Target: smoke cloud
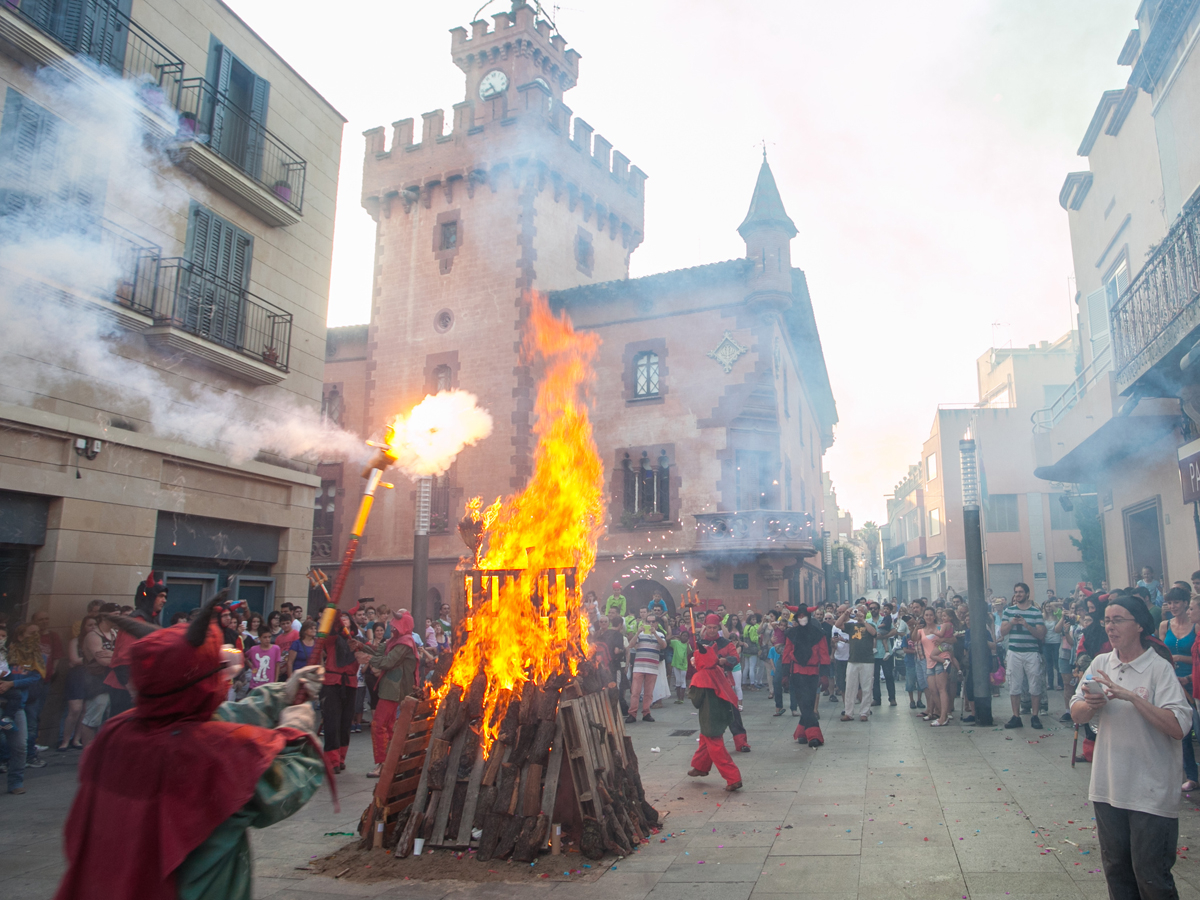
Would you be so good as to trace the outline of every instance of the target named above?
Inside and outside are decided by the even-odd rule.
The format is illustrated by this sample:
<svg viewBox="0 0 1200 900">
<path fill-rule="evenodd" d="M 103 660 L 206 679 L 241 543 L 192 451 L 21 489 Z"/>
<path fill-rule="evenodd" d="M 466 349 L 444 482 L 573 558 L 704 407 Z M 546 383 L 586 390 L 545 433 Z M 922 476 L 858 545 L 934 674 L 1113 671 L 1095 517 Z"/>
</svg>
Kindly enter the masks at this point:
<svg viewBox="0 0 1200 900">
<path fill-rule="evenodd" d="M 129 232 L 146 242 L 165 244 L 165 256 L 175 254 L 189 197 L 167 173 L 176 171 L 163 146 L 149 138 L 143 109 L 145 87 L 95 71 L 93 80 L 68 81 L 48 70 L 42 70 L 36 102 L 45 106 L 25 106 L 30 115 L 49 113 L 56 119 L 25 174 L 6 164 L 9 183 L 0 184 L 0 313 L 4 333 L 0 345 L 0 403 L 29 407 L 120 426 L 222 452 L 237 464 L 264 454 L 313 462 L 320 458 L 365 458 L 367 450 L 359 438 L 324 419 L 315 406 L 282 387 L 237 389 L 178 356 L 151 349 L 141 335 L 118 322 L 115 294 L 129 288 L 130 246 L 111 235 Z M 175 113 L 162 106 L 156 113 L 171 122 Z M 101 221 L 101 213 L 121 218 L 121 223 Z"/>
<path fill-rule="evenodd" d="M 391 423 L 396 433 L 391 445 L 398 455 L 395 465 L 411 477 L 441 475 L 449 469 L 459 452 L 489 436 L 493 429 L 493 419 L 487 411 L 479 407 L 475 395 L 461 390 L 450 390 L 427 396 L 407 416 L 399 415 Z"/>
</svg>

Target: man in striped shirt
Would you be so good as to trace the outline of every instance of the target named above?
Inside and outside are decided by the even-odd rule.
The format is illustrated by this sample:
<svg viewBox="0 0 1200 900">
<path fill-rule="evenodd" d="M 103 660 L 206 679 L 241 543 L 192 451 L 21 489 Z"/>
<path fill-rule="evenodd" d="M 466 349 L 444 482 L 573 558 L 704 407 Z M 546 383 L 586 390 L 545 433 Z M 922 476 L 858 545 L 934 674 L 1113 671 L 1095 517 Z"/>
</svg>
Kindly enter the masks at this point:
<svg viewBox="0 0 1200 900">
<path fill-rule="evenodd" d="M 1006 662 L 1008 687 L 1013 716 L 1003 727 L 1012 729 L 1024 727 L 1020 714 L 1020 699 L 1023 692 L 1031 694 L 1031 726 L 1039 730 L 1043 727 L 1038 716 L 1044 669 L 1042 643 L 1046 635 L 1046 627 L 1040 610 L 1033 605 L 1028 585 L 1018 582 L 1013 589 L 1013 601 L 1003 612 L 1001 618 L 1001 635 L 1008 638 Z"/>
</svg>

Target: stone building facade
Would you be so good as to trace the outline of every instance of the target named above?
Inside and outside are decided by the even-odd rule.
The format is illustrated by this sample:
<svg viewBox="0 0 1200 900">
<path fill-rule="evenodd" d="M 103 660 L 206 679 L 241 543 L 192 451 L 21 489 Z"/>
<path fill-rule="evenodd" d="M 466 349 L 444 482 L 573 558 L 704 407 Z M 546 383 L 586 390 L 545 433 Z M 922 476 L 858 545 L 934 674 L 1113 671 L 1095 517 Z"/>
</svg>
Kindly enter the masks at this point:
<svg viewBox="0 0 1200 900">
<path fill-rule="evenodd" d="M 188 610 L 226 584 L 257 609 L 306 598 L 313 501 L 318 478 L 313 464 L 261 451 L 242 461 L 241 448 L 196 438 L 198 420 L 223 428 L 235 413 L 223 403 L 237 393 L 248 422 L 269 422 L 291 412 L 316 422 L 322 393 L 332 236 L 343 118 L 221 0 L 70 0 L 15 0 L 0 6 L 0 233 L 0 292 L 7 305 L 5 363 L 0 369 L 0 612 L 12 618 L 43 608 L 64 629 L 93 598 L 127 603 L 150 569 L 167 572 L 171 611 Z M 58 274 L 11 247 L 12 222 L 58 202 L 72 243 Z M 37 311 L 56 340 L 26 345 L 16 309 Z M 90 169 L 109 139 L 129 142 L 101 173 Z M 170 426 L 154 410 L 169 400 Z"/>
<path fill-rule="evenodd" d="M 642 241 L 645 174 L 562 101 L 579 76 L 579 55 L 522 1 L 509 12 L 452 31 L 452 58 L 465 74 L 465 100 L 454 105 L 448 131 L 444 110 L 424 114 L 419 143 L 411 118 L 368 132 L 362 203 L 378 224 L 371 316 L 363 342 L 328 360 L 325 385 L 345 399 L 343 423 L 367 436 L 438 388 L 471 390 L 496 420 L 492 437 L 461 454 L 451 471 L 435 484 L 428 601 L 454 597 L 456 563 L 465 550 L 454 527 L 471 495 L 490 499 L 522 488 L 532 471 L 534 377 L 517 358 L 528 288 L 549 293 L 552 306 L 602 337 L 591 417 L 609 488 L 608 517 L 595 571 L 586 587 L 605 597 L 614 579 L 645 600 L 657 586 L 673 605 L 685 580 L 699 579 L 702 594 L 756 607 L 779 596 L 822 596 L 815 540 L 820 531 L 821 458 L 832 441 L 836 414 L 804 274 L 790 264 L 790 242 L 795 234 L 764 158 L 747 218 L 740 226 L 746 257 L 638 279 L 628 279 L 630 256 Z M 396 605 L 410 604 L 415 491 L 406 482 L 378 500 L 355 567 L 351 589 Z M 357 472 L 338 475 L 335 465 L 323 467 L 323 479 L 336 482 L 331 563 L 345 543 L 346 523 L 337 505 L 355 506 L 360 488 Z"/>
</svg>

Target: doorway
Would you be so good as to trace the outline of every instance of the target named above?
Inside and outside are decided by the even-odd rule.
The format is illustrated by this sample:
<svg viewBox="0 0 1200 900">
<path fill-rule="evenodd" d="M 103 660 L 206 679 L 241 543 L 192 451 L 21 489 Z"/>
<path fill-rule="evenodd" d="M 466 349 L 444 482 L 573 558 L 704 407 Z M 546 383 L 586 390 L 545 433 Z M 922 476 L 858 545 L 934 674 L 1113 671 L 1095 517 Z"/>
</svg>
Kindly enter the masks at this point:
<svg viewBox="0 0 1200 900">
<path fill-rule="evenodd" d="M 1142 568 L 1147 565 L 1153 568 L 1161 584 L 1170 584 L 1163 549 L 1161 507 L 1161 498 L 1157 496 L 1153 499 L 1122 509 L 1129 579 L 1128 584 L 1136 584 Z"/>
</svg>

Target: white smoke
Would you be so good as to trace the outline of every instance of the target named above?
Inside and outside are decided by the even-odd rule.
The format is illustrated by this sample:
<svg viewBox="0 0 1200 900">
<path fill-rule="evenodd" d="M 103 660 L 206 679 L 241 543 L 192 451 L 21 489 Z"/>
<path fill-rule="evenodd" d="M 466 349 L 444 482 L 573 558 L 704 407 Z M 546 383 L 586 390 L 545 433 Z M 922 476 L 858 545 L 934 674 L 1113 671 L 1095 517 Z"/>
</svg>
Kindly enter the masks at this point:
<svg viewBox="0 0 1200 900">
<path fill-rule="evenodd" d="M 461 450 L 488 437 L 493 429 L 493 419 L 487 411 L 479 407 L 475 395 L 461 390 L 450 390 L 428 395 L 405 416 L 397 416 L 391 424 L 396 432 L 391 444 L 398 457 L 395 465 L 411 477 L 439 475 L 448 470 Z"/>
<path fill-rule="evenodd" d="M 363 458 L 367 452 L 360 439 L 325 420 L 315 408 L 280 386 L 241 390 L 222 386 L 216 378 L 197 380 L 195 367 L 185 367 L 179 359 L 152 351 L 141 335 L 119 324 L 114 294 L 129 273 L 96 227 L 86 227 L 90 185 L 105 184 L 105 193 L 91 200 L 94 214 L 104 209 L 103 198 L 144 241 L 177 234 L 189 200 L 165 175 L 174 169 L 163 148 L 149 139 L 138 85 L 96 71 L 94 80 L 68 81 L 44 69 L 35 101 L 67 124 L 55 133 L 54 168 L 43 167 L 24 201 L 0 220 L 0 402 L 80 415 L 80 406 L 104 411 L 97 418 L 138 423 L 137 430 L 226 453 L 235 463 L 266 453 L 293 459 Z M 0 184 L 0 203 L 15 189 L 29 189 L 28 185 Z M 161 107 L 157 112 L 171 120 L 175 114 Z"/>
</svg>

